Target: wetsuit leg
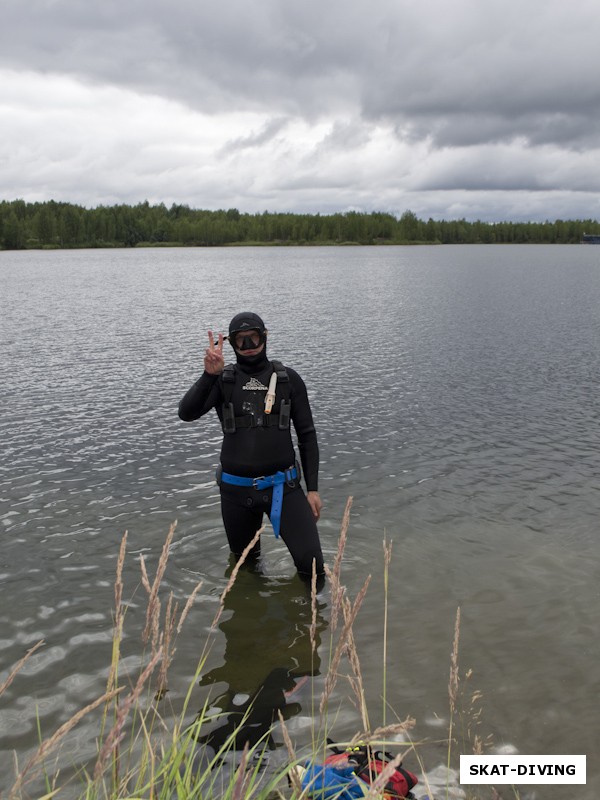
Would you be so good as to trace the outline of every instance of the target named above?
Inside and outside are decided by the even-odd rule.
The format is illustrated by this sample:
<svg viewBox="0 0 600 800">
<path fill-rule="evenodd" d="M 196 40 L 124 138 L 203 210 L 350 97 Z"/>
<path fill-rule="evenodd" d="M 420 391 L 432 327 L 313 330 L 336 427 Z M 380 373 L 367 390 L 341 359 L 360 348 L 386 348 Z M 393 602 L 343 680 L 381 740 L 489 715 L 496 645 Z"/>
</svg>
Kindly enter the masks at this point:
<svg viewBox="0 0 600 800">
<path fill-rule="evenodd" d="M 224 525 L 231 551 L 238 559 L 245 548 L 251 541 L 261 526 L 263 517 L 263 509 L 259 507 L 253 501 L 249 491 L 245 488 L 228 485 L 221 485 L 221 508 Z M 260 540 L 254 547 L 248 557 L 256 560 L 260 555 Z"/>
<path fill-rule="evenodd" d="M 316 563 L 317 576 L 323 574 L 323 559 L 317 527 L 315 519 L 304 492 L 301 487 L 290 488 L 286 486 L 283 501 L 280 532 L 281 537 L 289 550 L 299 574 L 304 580 L 310 580 L 312 575 L 312 564 L 314 559 Z"/>
</svg>

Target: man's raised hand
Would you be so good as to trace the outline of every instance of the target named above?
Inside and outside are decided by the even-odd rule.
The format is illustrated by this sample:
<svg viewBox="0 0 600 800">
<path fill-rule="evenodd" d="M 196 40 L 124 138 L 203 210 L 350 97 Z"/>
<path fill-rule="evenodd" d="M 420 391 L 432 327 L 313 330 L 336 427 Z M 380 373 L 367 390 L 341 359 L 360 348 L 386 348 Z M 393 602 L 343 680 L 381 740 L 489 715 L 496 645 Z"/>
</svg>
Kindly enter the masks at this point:
<svg viewBox="0 0 600 800">
<path fill-rule="evenodd" d="M 220 375 L 224 368 L 223 343 L 223 333 L 218 334 L 218 342 L 215 346 L 213 332 L 208 330 L 209 346 L 205 351 L 204 362 L 204 368 L 206 372 L 212 375 Z"/>
</svg>

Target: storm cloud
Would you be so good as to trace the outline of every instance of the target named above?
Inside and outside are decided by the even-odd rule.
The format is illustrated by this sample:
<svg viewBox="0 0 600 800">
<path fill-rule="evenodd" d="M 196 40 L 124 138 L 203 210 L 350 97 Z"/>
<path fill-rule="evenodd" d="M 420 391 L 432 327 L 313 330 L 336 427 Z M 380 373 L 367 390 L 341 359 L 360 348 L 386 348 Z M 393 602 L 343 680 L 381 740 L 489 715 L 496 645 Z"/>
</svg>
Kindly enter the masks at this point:
<svg viewBox="0 0 600 800">
<path fill-rule="evenodd" d="M 399 214 L 409 208 L 424 218 L 537 219 L 600 216 L 600 172 L 595 166 L 600 155 L 600 52 L 596 43 L 600 6 L 591 2 L 464 0 L 369 0 L 287 3 L 276 0 L 231 0 L 226 4 L 212 0 L 108 0 L 98 5 L 76 0 L 5 1 L 0 38 L 0 184 L 3 199 L 68 200 L 89 206 L 114 202 L 181 202 L 202 208 L 238 207 L 244 211 L 305 211 L 384 210 Z"/>
</svg>

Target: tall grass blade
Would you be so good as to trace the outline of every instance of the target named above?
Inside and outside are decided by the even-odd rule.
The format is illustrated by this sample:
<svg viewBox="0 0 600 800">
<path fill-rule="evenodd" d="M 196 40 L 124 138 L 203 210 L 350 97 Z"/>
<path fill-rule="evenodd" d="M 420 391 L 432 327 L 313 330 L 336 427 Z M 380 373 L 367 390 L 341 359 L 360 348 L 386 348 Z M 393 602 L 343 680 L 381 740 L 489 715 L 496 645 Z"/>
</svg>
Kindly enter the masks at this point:
<svg viewBox="0 0 600 800">
<path fill-rule="evenodd" d="M 33 647 L 29 649 L 23 657 L 19 660 L 6 679 L 0 686 L 0 697 L 4 692 L 11 684 L 16 676 L 30 658 L 41 646 L 45 644 L 44 640 L 39 640 Z"/>
<path fill-rule="evenodd" d="M 35 770 L 70 731 L 88 714 L 104 703 L 109 702 L 118 692 L 118 690 L 114 692 L 106 693 L 79 711 L 58 729 L 52 736 L 42 743 L 34 755 L 32 756 L 18 776 L 9 794 L 9 800 L 17 797 L 23 787 L 35 777 Z"/>
</svg>

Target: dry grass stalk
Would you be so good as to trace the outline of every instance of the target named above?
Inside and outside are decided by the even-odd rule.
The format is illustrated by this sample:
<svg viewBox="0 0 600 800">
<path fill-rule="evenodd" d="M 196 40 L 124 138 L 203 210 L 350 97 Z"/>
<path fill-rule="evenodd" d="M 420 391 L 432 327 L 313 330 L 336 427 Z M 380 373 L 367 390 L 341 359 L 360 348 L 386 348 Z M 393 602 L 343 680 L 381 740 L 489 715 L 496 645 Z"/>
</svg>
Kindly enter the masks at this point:
<svg viewBox="0 0 600 800">
<path fill-rule="evenodd" d="M 484 743 L 477 730 L 482 723 L 483 709 L 481 703 L 483 696 L 482 692 L 477 689 L 471 692 L 470 703 L 467 718 L 466 736 L 468 741 L 471 742 L 472 752 L 477 755 L 482 754 L 484 750 Z M 473 674 L 470 668 L 465 675 L 465 681 L 469 680 Z"/>
<path fill-rule="evenodd" d="M 123 582 L 122 578 L 123 572 L 123 568 L 126 552 L 126 546 L 128 534 L 126 530 L 122 538 L 119 552 L 114 590 L 115 594 L 115 628 L 122 629 L 123 615 L 122 599 L 123 591 Z"/>
<path fill-rule="evenodd" d="M 125 532 L 122 538 L 118 557 L 114 591 L 115 597 L 114 624 L 113 628 L 112 651 L 111 665 L 107 685 L 107 692 L 115 690 L 117 682 L 118 668 L 120 657 L 120 645 L 122 638 L 124 619 L 124 614 L 122 601 L 123 589 L 122 575 L 126 552 L 127 532 Z"/>
<path fill-rule="evenodd" d="M 181 631 L 184 623 L 191 609 L 197 595 L 199 591 L 203 584 L 203 582 L 199 581 L 192 592 L 189 596 L 187 600 L 181 615 L 179 621 L 177 628 L 177 633 L 178 635 Z"/>
<path fill-rule="evenodd" d="M 456 711 L 457 705 L 459 682 L 458 657 L 460 625 L 460 607 L 458 607 L 456 615 L 451 662 L 448 687 L 450 714 L 448 737 L 447 768 L 450 769 L 451 751 L 453 742 L 454 716 Z"/>
<path fill-rule="evenodd" d="M 27 652 L 19 661 L 15 666 L 2 685 L 0 685 L 0 697 L 4 692 L 11 684 L 18 673 L 30 657 L 45 643 L 44 640 L 40 640 L 31 648 Z"/>
<path fill-rule="evenodd" d="M 242 800 L 246 795 L 246 790 L 249 778 L 249 777 L 246 771 L 248 760 L 249 743 L 246 740 L 239 765 L 236 774 L 234 785 L 232 791 L 232 800 Z"/>
<path fill-rule="evenodd" d="M 360 711 L 362 724 L 366 731 L 370 728 L 369 720 L 361 668 L 356 645 L 352 628 L 350 628 L 348 634 L 347 656 L 355 678 L 350 678 L 350 682 L 357 700 Z M 345 619 L 351 611 L 350 604 L 346 598 L 344 605 L 344 613 Z"/>
<path fill-rule="evenodd" d="M 346 650 L 348 646 L 348 637 L 357 615 L 359 609 L 363 601 L 371 579 L 369 574 L 358 594 L 354 603 L 345 615 L 345 622 L 330 664 L 326 678 L 325 685 L 320 704 L 320 712 L 323 712 L 337 681 L 337 674 L 342 655 Z"/>
<path fill-rule="evenodd" d="M 389 542 L 389 545 L 384 539 L 383 543 L 384 557 L 384 564 L 385 568 L 389 568 L 391 562 L 393 542 Z"/>
<path fill-rule="evenodd" d="M 258 542 L 264 529 L 264 524 L 256 533 L 253 538 L 243 551 L 239 559 L 236 563 L 233 569 L 229 580 L 220 598 L 220 605 L 211 626 L 211 631 L 214 631 L 223 612 L 224 608 L 224 602 L 227 595 L 235 583 L 238 573 L 251 551 Z"/>
<path fill-rule="evenodd" d="M 333 573 L 327 564 L 324 564 L 324 570 L 329 584 L 331 599 L 331 617 L 330 626 L 331 634 L 333 635 L 337 626 L 337 621 L 341 605 L 342 599 L 345 593 L 345 589 L 340 583 L 336 583 L 336 579 Z"/>
<path fill-rule="evenodd" d="M 309 632 L 311 647 L 313 654 L 316 652 L 316 640 L 317 618 L 317 584 L 316 561 L 314 558 L 312 564 L 311 587 L 311 623 Z"/>
<path fill-rule="evenodd" d="M 347 538 L 347 534 L 349 526 L 351 508 L 353 503 L 353 497 L 349 496 L 347 500 L 341 525 L 340 538 L 338 545 L 338 549 L 334 563 L 333 573 L 339 583 L 341 572 L 341 566 Z"/>
<path fill-rule="evenodd" d="M 289 761 L 293 764 L 298 760 L 282 714 L 279 709 L 278 714 L 285 745 L 288 752 Z M 296 797 L 299 797 L 302 793 L 302 789 L 301 782 L 295 769 L 290 769 L 288 776 Z"/>
<path fill-rule="evenodd" d="M 151 587 L 144 560 L 143 554 L 140 554 L 140 565 L 142 577 L 141 576 L 143 586 L 149 595 L 151 592 Z"/>
<path fill-rule="evenodd" d="M 173 659 L 176 649 L 173 642 L 176 634 L 178 636 L 182 629 L 184 622 L 190 611 L 196 596 L 202 585 L 202 580 L 196 586 L 188 598 L 175 629 L 175 625 L 178 609 L 178 603 L 173 604 L 173 593 L 171 592 L 169 598 L 165 615 L 165 623 L 161 641 L 163 653 L 155 698 L 157 701 L 163 699 L 168 690 L 167 683 L 167 675 L 168 669 Z"/>
<path fill-rule="evenodd" d="M 114 589 L 115 605 L 113 623 L 112 649 L 110 670 L 107 682 L 106 693 L 115 698 L 115 704 L 118 704 L 118 693 L 116 693 L 118 681 L 118 672 L 120 660 L 120 646 L 122 639 L 124 620 L 124 615 L 122 599 L 123 593 L 123 583 L 122 576 L 126 552 L 127 530 L 122 537 L 119 552 Z M 103 735 L 109 711 L 110 701 L 106 702 L 101 725 L 100 738 Z"/>
<path fill-rule="evenodd" d="M 152 653 L 156 648 L 156 644 L 159 634 L 160 600 L 157 595 L 153 595 L 153 587 L 148 583 L 146 587 L 144 579 L 141 581 L 148 592 L 149 598 L 146 613 L 146 621 L 144 630 L 142 634 L 142 639 L 145 644 L 150 639 L 152 643 Z M 143 556 L 140 556 L 140 563 L 142 566 L 142 572 L 146 571 Z"/>
<path fill-rule="evenodd" d="M 411 717 L 407 717 L 404 721 L 376 728 L 372 733 L 365 732 L 358 737 L 359 741 L 374 742 L 380 740 L 384 740 L 389 736 L 401 734 L 413 729 L 416 723 L 415 719 Z"/>
<path fill-rule="evenodd" d="M 162 581 L 168 560 L 170 547 L 177 523 L 173 522 L 170 527 L 169 531 L 163 546 L 156 573 L 154 580 L 149 592 L 149 597 L 146 616 L 146 625 L 143 634 L 143 640 L 145 644 L 151 639 L 153 655 L 158 647 L 160 611 L 160 601 L 158 597 L 159 588 Z M 146 583 L 144 584 L 147 591 L 149 586 L 146 573 Z M 145 564 L 142 568 L 143 576 L 145 572 Z M 143 558 L 141 562 L 143 565 Z"/>
<path fill-rule="evenodd" d="M 94 771 L 94 781 L 98 780 L 102 775 L 107 761 L 110 757 L 111 753 L 117 748 L 119 743 L 123 736 L 123 728 L 127 717 L 132 706 L 138 700 L 145 685 L 161 657 L 163 652 L 159 649 L 154 655 L 139 677 L 134 688 L 121 704 L 118 711 L 115 722 L 107 737 L 99 754 Z"/>
<path fill-rule="evenodd" d="M 458 657 L 460 629 L 460 607 L 458 607 L 456 615 L 452 653 L 451 654 L 451 664 L 448 688 L 450 704 L 450 712 L 455 713 L 458 694 L 459 680 Z"/>
<path fill-rule="evenodd" d="M 155 800 L 154 790 L 156 770 L 156 763 L 157 759 L 156 746 L 151 740 L 151 736 L 146 717 L 140 713 L 139 720 L 144 742 L 143 769 L 149 771 L 149 777 L 147 781 L 148 785 L 152 787 L 150 796 L 151 800 Z M 177 730 L 177 726 L 173 735 L 175 737 Z"/>
<path fill-rule="evenodd" d="M 163 698 L 167 691 L 167 672 L 175 652 L 175 648 L 172 644 L 173 635 L 178 608 L 177 603 L 173 603 L 173 592 L 171 592 L 168 599 L 165 614 L 165 621 L 162 642 L 162 654 L 161 665 L 158 678 L 155 699 L 159 700 Z"/>
<path fill-rule="evenodd" d="M 120 690 L 116 690 L 104 694 L 99 698 L 79 711 L 65 723 L 48 739 L 42 743 L 36 752 L 30 759 L 24 768 L 17 777 L 17 779 L 10 792 L 9 799 L 15 798 L 26 783 L 33 779 L 34 775 L 32 774 L 25 780 L 28 774 L 45 759 L 48 755 L 59 743 L 81 720 L 85 716 L 104 703 L 110 702 Z"/>
<path fill-rule="evenodd" d="M 388 545 L 384 538 L 383 544 L 384 558 L 384 609 L 383 632 L 383 651 L 382 655 L 383 667 L 383 725 L 386 725 L 386 720 L 387 704 L 386 700 L 387 694 L 387 640 L 388 618 L 388 598 L 389 576 L 389 570 L 392 554 L 392 541 Z"/>
<path fill-rule="evenodd" d="M 381 798 L 385 786 L 397 768 L 402 762 L 404 754 L 400 752 L 393 760 L 389 762 L 377 777 L 370 785 L 368 791 L 365 795 L 365 800 L 374 800 L 374 798 Z"/>
<path fill-rule="evenodd" d="M 333 634 L 336 630 L 339 611 L 344 590 L 341 584 L 341 566 L 346 544 L 350 518 L 350 512 L 353 501 L 353 497 L 349 495 L 346 505 L 343 517 L 337 551 L 332 571 L 326 570 L 327 575 L 330 582 L 332 599 L 331 621 L 330 626 Z"/>
<path fill-rule="evenodd" d="M 279 720 L 281 725 L 282 733 L 290 761 L 295 761 L 297 757 L 283 716 L 280 709 L 278 713 Z"/>
</svg>

